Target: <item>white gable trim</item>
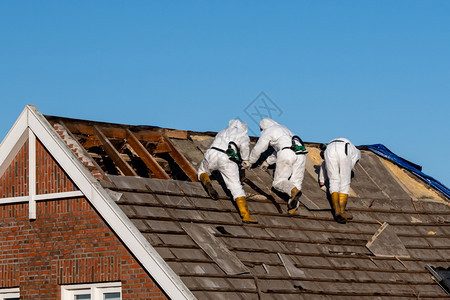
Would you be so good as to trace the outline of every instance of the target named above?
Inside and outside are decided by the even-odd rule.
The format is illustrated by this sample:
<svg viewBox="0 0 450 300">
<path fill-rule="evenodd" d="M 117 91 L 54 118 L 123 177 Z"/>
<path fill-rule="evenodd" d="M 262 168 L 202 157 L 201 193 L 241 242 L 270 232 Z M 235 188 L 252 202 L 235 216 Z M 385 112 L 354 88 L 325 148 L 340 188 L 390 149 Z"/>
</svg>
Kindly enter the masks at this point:
<svg viewBox="0 0 450 300">
<path fill-rule="evenodd" d="M 28 137 L 28 129 L 31 130 L 83 194 L 135 256 L 166 294 L 173 299 L 196 299 L 192 293 L 145 238 L 117 205 L 105 190 L 79 160 L 76 156 L 59 136 L 50 124 L 34 105 L 27 105 L 14 125 L 0 146 L 0 176 L 4 172 Z"/>
</svg>

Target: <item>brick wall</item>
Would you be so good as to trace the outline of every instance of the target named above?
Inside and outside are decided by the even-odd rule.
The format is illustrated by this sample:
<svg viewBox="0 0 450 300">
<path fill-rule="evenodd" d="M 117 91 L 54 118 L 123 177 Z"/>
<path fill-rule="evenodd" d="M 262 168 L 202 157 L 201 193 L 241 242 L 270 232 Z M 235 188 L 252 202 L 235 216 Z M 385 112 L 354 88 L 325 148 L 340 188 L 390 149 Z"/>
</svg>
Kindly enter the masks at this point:
<svg viewBox="0 0 450 300">
<path fill-rule="evenodd" d="M 37 163 L 36 172 L 36 193 L 40 194 L 64 192 L 77 190 L 77 189 L 58 164 L 54 161 L 52 157 L 38 140 L 36 142 L 36 159 Z M 16 197 L 28 195 L 28 140 L 17 154 L 15 158 L 0 179 L 0 195 L 2 198 L 9 197 Z"/>
<path fill-rule="evenodd" d="M 0 288 L 20 287 L 21 299 L 60 299 L 60 285 L 65 284 L 88 283 L 118 281 L 122 283 L 122 299 L 167 299 L 148 274 L 146 273 L 85 198 L 78 198 L 37 202 L 37 218 L 34 222 L 28 219 L 28 203 L 0 205 Z M 42 193 L 70 191 L 75 187 L 39 143 L 38 154 L 38 186 Z M 26 164 L 22 161 L 27 159 L 26 144 L 0 181 L 0 196 L 7 197 L 26 195 L 19 187 L 26 187 Z"/>
</svg>

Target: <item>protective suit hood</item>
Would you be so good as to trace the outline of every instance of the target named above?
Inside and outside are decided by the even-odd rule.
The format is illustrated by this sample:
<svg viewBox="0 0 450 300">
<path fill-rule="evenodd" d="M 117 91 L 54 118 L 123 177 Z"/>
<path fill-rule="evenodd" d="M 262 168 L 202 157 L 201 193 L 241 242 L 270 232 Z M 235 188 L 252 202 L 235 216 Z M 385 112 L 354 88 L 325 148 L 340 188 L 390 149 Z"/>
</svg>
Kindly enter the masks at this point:
<svg viewBox="0 0 450 300">
<path fill-rule="evenodd" d="M 247 133 L 248 129 L 248 127 L 247 123 L 245 123 L 237 119 L 232 119 L 234 120 L 230 120 L 229 123 L 228 128 L 233 128 L 237 129 L 238 132 L 243 133 Z"/>
<path fill-rule="evenodd" d="M 259 124 L 261 130 L 264 130 L 268 128 L 273 126 L 274 125 L 280 125 L 277 122 L 269 118 L 262 118 Z"/>
</svg>

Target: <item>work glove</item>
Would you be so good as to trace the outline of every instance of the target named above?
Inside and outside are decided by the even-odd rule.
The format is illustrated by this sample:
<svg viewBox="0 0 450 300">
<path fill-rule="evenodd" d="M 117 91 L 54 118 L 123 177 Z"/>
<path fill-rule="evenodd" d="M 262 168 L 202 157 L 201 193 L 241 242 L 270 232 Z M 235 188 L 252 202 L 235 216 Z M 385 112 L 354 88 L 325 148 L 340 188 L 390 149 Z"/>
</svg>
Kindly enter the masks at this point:
<svg viewBox="0 0 450 300">
<path fill-rule="evenodd" d="M 249 161 L 245 160 L 243 161 L 242 161 L 241 165 L 242 169 L 250 169 L 252 165 Z"/>
<path fill-rule="evenodd" d="M 325 192 L 327 192 L 327 190 L 326 185 L 320 185 L 320 189 Z"/>
<path fill-rule="evenodd" d="M 269 165 L 270 164 L 266 161 L 265 161 L 261 164 L 260 168 L 265 171 L 268 169 Z"/>
</svg>

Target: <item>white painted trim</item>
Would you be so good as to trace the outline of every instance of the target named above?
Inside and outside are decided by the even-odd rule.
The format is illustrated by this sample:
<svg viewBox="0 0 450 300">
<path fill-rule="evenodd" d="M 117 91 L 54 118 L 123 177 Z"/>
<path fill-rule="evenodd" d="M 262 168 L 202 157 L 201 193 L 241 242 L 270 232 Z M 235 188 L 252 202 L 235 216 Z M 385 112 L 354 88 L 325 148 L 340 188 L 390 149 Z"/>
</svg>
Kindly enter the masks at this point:
<svg viewBox="0 0 450 300">
<path fill-rule="evenodd" d="M 81 284 L 61 285 L 61 300 L 73 300 L 76 295 L 80 295 L 89 294 L 92 300 L 102 300 L 105 293 L 120 293 L 120 299 L 122 299 L 122 293 L 121 282 L 104 282 L 106 283 Z"/>
<path fill-rule="evenodd" d="M 4 198 L 0 198 L 0 205 L 7 204 L 20 203 L 25 202 L 29 202 L 29 196 L 23 196 L 19 197 L 14 197 Z"/>
<path fill-rule="evenodd" d="M 172 299 L 197 299 L 185 285 L 180 278 L 170 267 L 119 207 L 111 198 L 106 191 L 83 164 L 79 160 L 73 152 L 64 142 L 45 118 L 33 105 L 27 105 L 16 123 L 0 146 L 0 167 L 2 165 L 9 152 L 16 144 L 18 139 L 12 136 L 21 136 L 26 129 L 27 124 L 32 131 L 74 183 L 86 197 L 87 199 L 105 220 L 112 229 L 138 260 L 166 294 Z M 21 128 L 15 128 L 17 124 Z"/>
<path fill-rule="evenodd" d="M 28 179 L 29 197 L 29 220 L 36 220 L 36 203 L 35 199 L 36 195 L 36 168 L 37 170 L 36 163 L 36 137 L 30 128 L 28 131 L 28 146 L 29 150 L 28 155 L 29 155 L 28 166 L 28 173 L 29 181 Z"/>
<path fill-rule="evenodd" d="M 28 139 L 27 120 L 27 115 L 24 109 L 21 115 L 0 145 L 0 178 L 6 170 L 10 165 L 19 151 Z"/>
<path fill-rule="evenodd" d="M 19 299 L 20 297 L 20 292 L 19 288 L 0 288 L 0 300 L 6 299 L 17 298 Z"/>
<path fill-rule="evenodd" d="M 80 197 L 84 197 L 83 193 L 80 191 L 71 191 L 69 192 L 54 193 L 44 194 L 39 194 L 34 197 L 35 202 L 36 201 L 41 201 L 57 199 L 75 198 Z M 20 197 L 19 197 L 0 198 L 0 205 L 5 204 L 28 202 L 31 198 L 28 196 L 22 196 Z"/>
<path fill-rule="evenodd" d="M 0 288 L 0 294 L 11 293 L 16 293 L 20 292 L 19 288 L 17 287 L 15 288 Z"/>
<path fill-rule="evenodd" d="M 69 192 L 52 193 L 46 194 L 41 194 L 35 195 L 35 200 L 38 201 L 48 200 L 57 199 L 71 198 L 84 197 L 84 194 L 80 191 L 71 191 Z"/>
</svg>

